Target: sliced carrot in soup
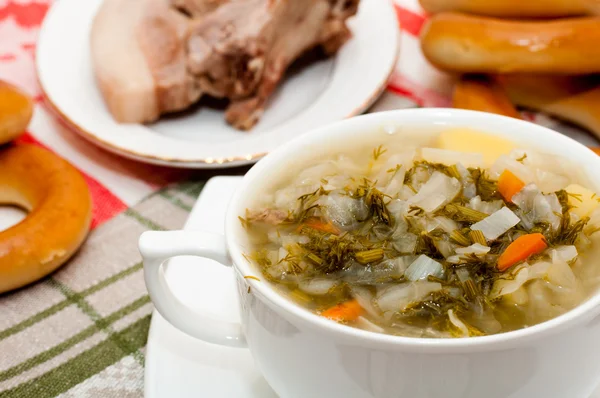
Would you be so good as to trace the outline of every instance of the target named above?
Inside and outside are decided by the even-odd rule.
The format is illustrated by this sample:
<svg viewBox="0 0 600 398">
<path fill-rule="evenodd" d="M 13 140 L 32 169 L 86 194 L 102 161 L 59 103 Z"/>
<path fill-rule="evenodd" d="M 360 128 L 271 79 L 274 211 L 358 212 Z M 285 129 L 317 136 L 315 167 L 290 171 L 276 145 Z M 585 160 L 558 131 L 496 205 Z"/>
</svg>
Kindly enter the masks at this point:
<svg viewBox="0 0 600 398">
<path fill-rule="evenodd" d="M 526 184 L 511 172 L 509 170 L 505 170 L 500 176 L 498 182 L 498 190 L 503 197 L 507 202 L 512 202 L 512 197 L 523 189 Z"/>
<path fill-rule="evenodd" d="M 353 299 L 349 301 L 344 302 L 332 307 L 321 313 L 321 315 L 332 320 L 340 322 L 350 322 L 355 320 L 361 315 L 363 310 L 358 301 Z"/>
<path fill-rule="evenodd" d="M 499 257 L 497 267 L 500 271 L 504 271 L 508 269 L 519 262 L 524 261 L 530 256 L 538 253 L 546 249 L 548 245 L 544 236 L 540 233 L 534 233 L 521 236 L 511 243 Z"/>
</svg>

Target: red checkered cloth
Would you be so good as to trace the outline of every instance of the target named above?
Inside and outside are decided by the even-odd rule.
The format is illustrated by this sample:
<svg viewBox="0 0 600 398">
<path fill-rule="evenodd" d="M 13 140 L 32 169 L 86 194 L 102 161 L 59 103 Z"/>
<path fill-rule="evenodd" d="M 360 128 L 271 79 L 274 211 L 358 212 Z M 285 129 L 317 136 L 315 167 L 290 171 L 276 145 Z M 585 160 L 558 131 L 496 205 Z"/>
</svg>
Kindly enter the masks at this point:
<svg viewBox="0 0 600 398">
<path fill-rule="evenodd" d="M 144 286 L 141 259 L 136 247 L 139 234 L 148 229 L 173 229 L 182 227 L 206 178 L 214 174 L 202 173 L 190 175 L 197 181 L 189 180 L 189 172 L 141 164 L 112 155 L 83 140 L 59 121 L 44 107 L 34 68 L 35 45 L 40 26 L 51 0 L 0 0 L 0 78 L 20 86 L 36 98 L 37 103 L 34 116 L 27 133 L 21 140 L 45 147 L 68 160 L 84 174 L 90 187 L 94 203 L 93 230 L 81 251 L 57 272 L 39 282 L 18 291 L 0 296 L 0 397 L 124 397 L 141 397 L 143 393 L 143 367 L 148 328 L 152 306 Z M 453 78 L 430 67 L 419 50 L 418 34 L 426 18 L 416 0 L 394 0 L 401 31 L 401 54 L 387 91 L 370 111 L 376 111 L 421 106 L 449 106 Z M 530 119 L 557 128 L 554 120 L 539 115 L 527 114 Z M 571 135 L 587 137 L 572 128 L 560 127 Z"/>
</svg>

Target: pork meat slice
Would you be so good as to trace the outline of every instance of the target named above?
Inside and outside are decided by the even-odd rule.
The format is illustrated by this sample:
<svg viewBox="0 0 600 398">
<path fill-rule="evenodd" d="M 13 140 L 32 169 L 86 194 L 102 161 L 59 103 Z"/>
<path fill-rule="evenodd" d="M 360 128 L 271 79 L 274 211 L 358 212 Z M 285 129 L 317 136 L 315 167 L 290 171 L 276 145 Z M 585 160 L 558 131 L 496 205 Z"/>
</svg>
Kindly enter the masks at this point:
<svg viewBox="0 0 600 398">
<path fill-rule="evenodd" d="M 92 60 L 98 85 L 111 114 L 120 122 L 142 123 L 154 121 L 162 114 L 186 109 L 204 94 L 230 100 L 230 105 L 226 112 L 226 120 L 237 128 L 249 129 L 258 121 L 268 100 L 290 64 L 309 49 L 321 46 L 328 54 L 337 51 L 350 35 L 345 20 L 355 13 L 359 0 L 104 0 L 93 22 L 91 37 Z"/>
<path fill-rule="evenodd" d="M 189 22 L 188 18 L 173 9 L 166 0 L 105 0 L 99 10 L 94 20 L 91 32 L 91 53 L 93 66 L 98 86 L 111 113 L 116 121 L 128 123 L 142 123 L 156 120 L 161 114 L 184 109 L 199 99 L 201 92 L 198 85 L 187 72 L 186 66 L 185 39 Z"/>
<path fill-rule="evenodd" d="M 335 51 L 350 36 L 344 21 L 356 11 L 357 0 L 340 1 L 336 0 L 231 0 L 193 22 L 188 40 L 188 69 L 195 77 L 202 91 L 213 96 L 230 99 L 231 103 L 226 113 L 226 120 L 235 127 L 248 130 L 258 121 L 268 100 L 290 64 L 306 51 L 320 45 L 328 51 Z"/>
<path fill-rule="evenodd" d="M 187 36 L 190 19 L 171 7 L 167 0 L 146 0 L 157 4 L 147 8 L 144 16 L 137 27 L 137 38 L 146 60 L 150 67 L 156 86 L 156 92 L 160 112 L 165 113 L 179 111 L 185 109 L 198 100 L 202 93 L 199 86 L 192 76 L 187 71 L 187 58 L 185 40 Z"/>
</svg>

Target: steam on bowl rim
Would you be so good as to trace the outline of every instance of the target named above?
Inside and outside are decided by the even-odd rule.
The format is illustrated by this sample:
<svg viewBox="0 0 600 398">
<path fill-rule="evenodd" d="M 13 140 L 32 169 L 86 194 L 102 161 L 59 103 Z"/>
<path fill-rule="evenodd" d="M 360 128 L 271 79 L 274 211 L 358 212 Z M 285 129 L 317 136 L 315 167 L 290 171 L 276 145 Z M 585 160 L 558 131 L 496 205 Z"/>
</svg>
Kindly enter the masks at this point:
<svg viewBox="0 0 600 398">
<path fill-rule="evenodd" d="M 269 170 L 289 161 L 292 149 L 297 153 L 300 146 L 303 151 L 309 149 L 309 143 L 341 138 L 345 131 L 384 128 L 388 125 L 467 127 L 480 130 L 484 133 L 502 136 L 513 141 L 532 141 L 544 136 L 544 142 L 539 147 L 550 152 L 570 152 L 574 162 L 587 168 L 600 170 L 600 157 L 579 142 L 550 129 L 530 122 L 499 115 L 476 111 L 442 108 L 420 108 L 387 111 L 353 117 L 312 130 L 283 145 L 262 159 L 249 170 L 230 202 L 226 218 L 225 233 L 229 252 L 238 271 L 243 275 L 252 275 L 256 273 L 242 254 L 235 235 L 240 228 L 234 228 L 239 216 L 246 209 L 247 189 L 254 182 L 269 176 Z M 376 333 L 350 327 L 331 321 L 302 308 L 276 292 L 268 282 L 246 279 L 255 294 L 263 298 L 270 307 L 288 319 L 317 331 L 324 332 L 337 340 L 358 345 L 376 346 L 387 349 L 424 353 L 449 353 L 471 351 L 490 351 L 514 347 L 545 335 L 555 334 L 590 320 L 600 314 L 600 290 L 573 309 L 557 317 L 530 327 L 508 332 L 484 336 L 441 339 L 407 337 Z M 600 177 L 593 188 L 600 189 Z"/>
</svg>

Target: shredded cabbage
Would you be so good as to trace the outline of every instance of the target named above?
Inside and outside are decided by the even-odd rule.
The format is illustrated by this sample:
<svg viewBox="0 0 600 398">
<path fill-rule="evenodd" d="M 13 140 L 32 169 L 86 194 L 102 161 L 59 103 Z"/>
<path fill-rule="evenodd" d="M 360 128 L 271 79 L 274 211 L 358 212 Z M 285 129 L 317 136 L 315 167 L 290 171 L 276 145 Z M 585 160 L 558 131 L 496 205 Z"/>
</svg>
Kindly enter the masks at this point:
<svg viewBox="0 0 600 398">
<path fill-rule="evenodd" d="M 492 240 L 496 239 L 520 222 L 520 219 L 511 210 L 504 206 L 503 208 L 495 212 L 481 221 L 476 223 L 471 226 L 471 230 L 480 230 L 487 240 Z"/>
</svg>

